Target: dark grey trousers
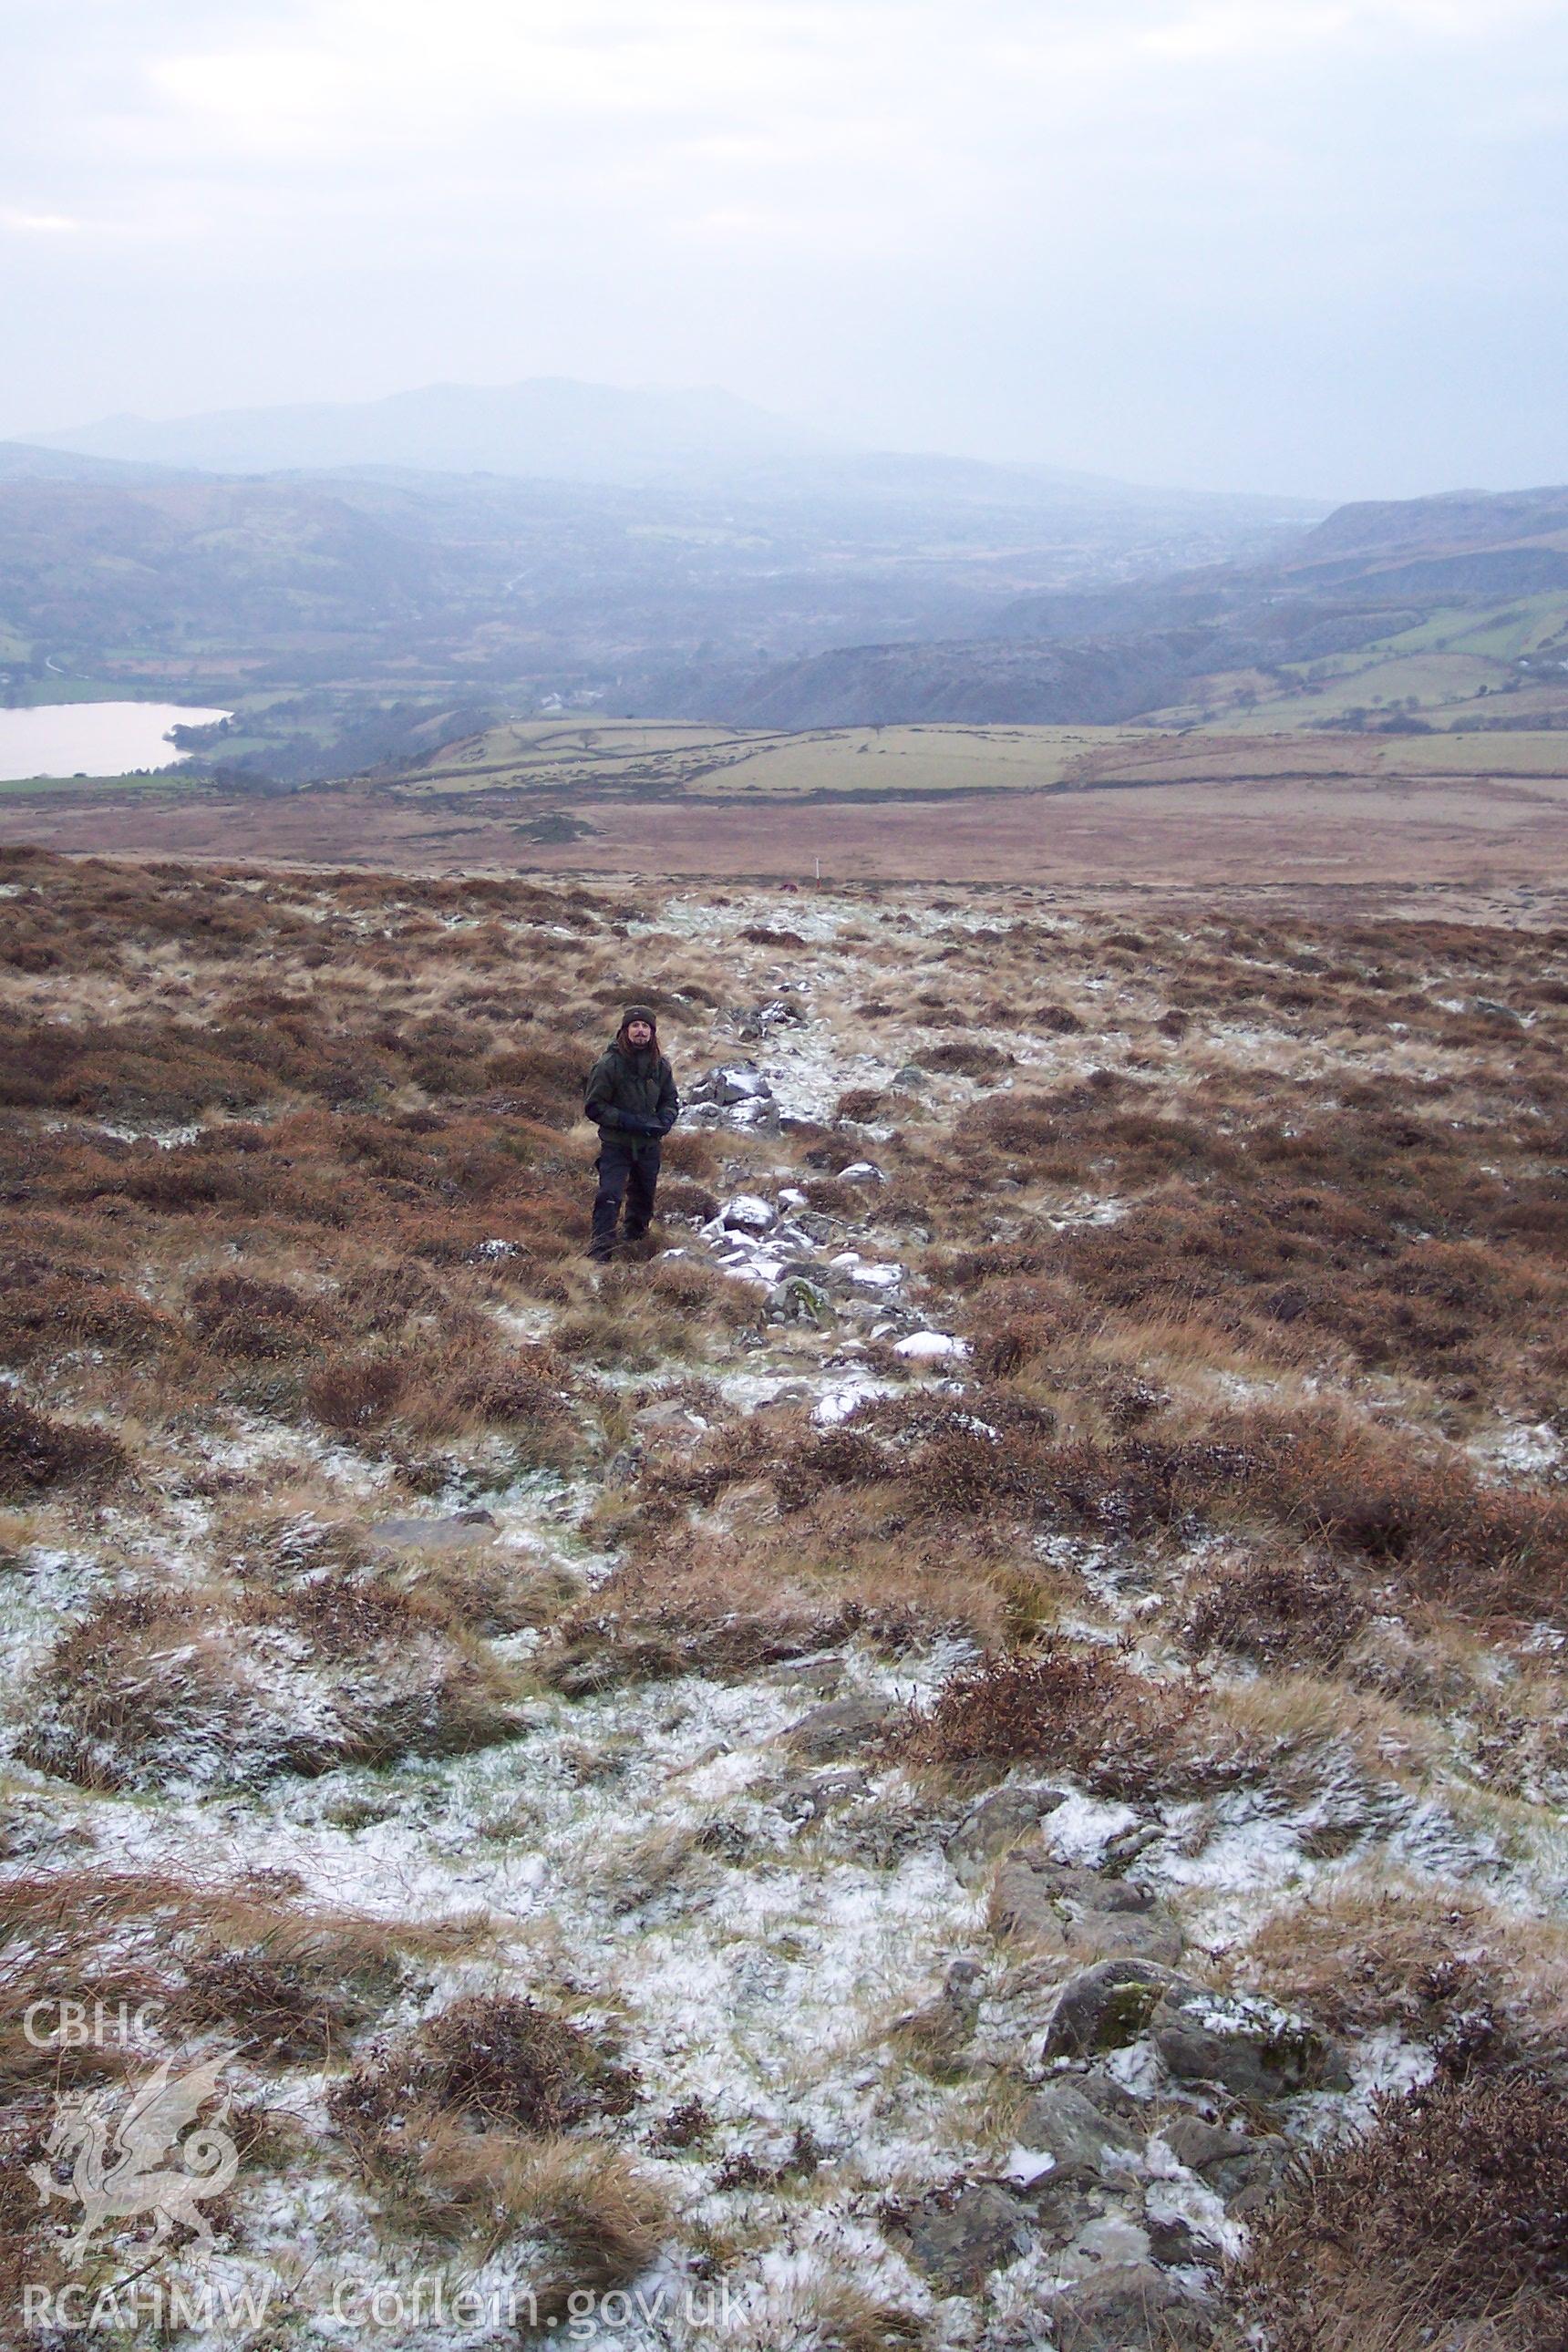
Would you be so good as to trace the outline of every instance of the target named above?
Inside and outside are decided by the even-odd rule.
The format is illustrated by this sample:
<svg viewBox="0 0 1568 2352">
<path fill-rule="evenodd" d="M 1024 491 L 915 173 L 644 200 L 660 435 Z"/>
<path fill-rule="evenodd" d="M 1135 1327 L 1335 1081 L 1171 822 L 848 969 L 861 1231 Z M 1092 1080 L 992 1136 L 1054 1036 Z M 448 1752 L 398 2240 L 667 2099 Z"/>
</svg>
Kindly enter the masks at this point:
<svg viewBox="0 0 1568 2352">
<path fill-rule="evenodd" d="M 591 1250 L 595 1255 L 609 1255 L 625 1200 L 625 1239 L 638 1240 L 647 1231 L 653 1211 L 662 1149 L 658 1139 L 639 1139 L 639 1149 L 634 1153 L 628 1143 L 604 1133 L 595 1164 L 599 1182 L 594 1205 Z"/>
</svg>

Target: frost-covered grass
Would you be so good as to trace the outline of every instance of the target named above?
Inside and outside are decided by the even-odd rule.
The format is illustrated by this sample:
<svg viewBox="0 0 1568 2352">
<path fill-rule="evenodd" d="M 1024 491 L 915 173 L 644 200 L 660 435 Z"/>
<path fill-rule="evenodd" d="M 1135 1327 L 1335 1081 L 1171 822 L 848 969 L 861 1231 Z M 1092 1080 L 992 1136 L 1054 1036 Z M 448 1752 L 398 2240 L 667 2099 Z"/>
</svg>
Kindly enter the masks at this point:
<svg viewBox="0 0 1568 2352">
<path fill-rule="evenodd" d="M 146 870 L 20 857 L 5 903 L 0 1617 L 8 1670 L 0 1962 L 9 2008 L 42 1989 L 162 2003 L 144 2058 L 225 2052 L 246 2148 L 210 2275 L 292 2282 L 282 2342 L 331 2339 L 326 2305 L 386 2279 L 644 2295 L 603 2339 L 697 2344 L 681 2297 L 721 2284 L 737 2347 L 1071 2341 L 1071 2302 L 1131 2261 L 1212 2334 L 1234 2294 L 1291 2350 L 1303 2287 L 1277 2158 L 1369 2126 L 1416 2163 L 1426 2096 L 1497 2126 L 1489 2084 L 1538 2077 L 1562 2040 L 1568 1513 L 1562 1480 L 1564 944 L 1555 934 L 1268 911 L 1050 907 L 1033 891 L 613 892 L 524 882 Z M 584 1264 L 591 1141 L 574 1121 L 582 1075 L 627 997 L 652 1001 L 681 1081 L 744 1063 L 758 1083 L 671 1137 L 653 1253 L 601 1272 Z M 456 2092 L 426 2063 L 450 2020 L 597 2055 L 625 2095 L 531 2110 Z M 1085 2051 L 1060 2022 L 1087 1955 L 1176 1954 Z M 63 2235 L 22 2168 L 0 2190 L 21 2280 L 59 2275 Z M 16 2154 L 40 2161 L 59 2061 L 10 2036 Z M 1121 2133 L 1115 2162 L 1085 2168 L 1037 2105 L 1067 2084 Z M 1500 2276 L 1496 2352 L 1520 2352 L 1561 2283 Z M 390 2341 L 477 2345 L 486 2329 L 424 2314 Z M 125 2055 L 59 2077 L 117 2096 Z M 145 2260 L 127 2222 L 94 2276 Z M 1344 2259 L 1399 2264 L 1374 2231 Z M 1312 2193 L 1340 2213 L 1331 2153 Z"/>
</svg>

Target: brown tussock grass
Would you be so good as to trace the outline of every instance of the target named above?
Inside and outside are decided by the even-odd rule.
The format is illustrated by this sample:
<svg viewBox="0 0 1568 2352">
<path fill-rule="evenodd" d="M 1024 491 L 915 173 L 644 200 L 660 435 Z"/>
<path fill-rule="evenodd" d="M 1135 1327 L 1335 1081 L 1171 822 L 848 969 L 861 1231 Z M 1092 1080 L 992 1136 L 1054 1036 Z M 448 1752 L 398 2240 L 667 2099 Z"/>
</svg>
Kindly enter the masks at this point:
<svg viewBox="0 0 1568 2352">
<path fill-rule="evenodd" d="M 1558 2352 L 1568 2341 L 1568 2264 L 1560 2219 L 1568 2192 L 1568 2099 L 1561 2088 L 1529 2074 L 1483 2074 L 1456 2080 L 1444 2075 L 1409 2095 L 1380 2097 L 1371 2129 L 1332 2147 L 1298 2154 L 1275 2205 L 1254 2223 L 1252 2243 L 1232 2283 L 1244 2313 L 1263 2326 L 1279 2352 L 1359 2352 L 1371 2340 L 1404 2349 L 1434 2337 L 1488 2344 L 1489 2352 Z"/>
<path fill-rule="evenodd" d="M 135 1589 L 102 1594 L 59 1642 L 35 1680 L 30 1723 L 18 1751 L 26 1761 L 90 1789 L 120 1789 L 168 1779 L 253 1783 L 279 1771 L 319 1772 L 348 1761 L 384 1761 L 401 1754 L 452 1755 L 513 1733 L 516 1682 L 440 1604 L 438 1594 L 374 1578 L 324 1574 L 277 1591 L 224 1584 L 167 1592 Z"/>
<path fill-rule="evenodd" d="M 1121 1797 L 1182 1796 L 1225 1785 L 1242 1775 L 1246 1760 L 1238 1745 L 1209 1714 L 1204 1691 L 1195 1686 L 1154 1683 L 1132 1671 L 1110 1649 L 1057 1637 L 1034 1654 L 990 1657 L 953 1676 L 926 1713 L 915 1718 L 895 1741 L 896 1751 L 912 1769 L 984 1781 L 1024 1763 L 1070 1773 L 1099 1792 Z"/>
<path fill-rule="evenodd" d="M 1241 1980 L 1298 2003 L 1338 2032 L 1364 2032 L 1391 2025 L 1415 2040 L 1440 2039 L 1468 2015 L 1490 2017 L 1516 2046 L 1544 2059 L 1560 2048 L 1568 2025 L 1568 1929 L 1554 1920 L 1529 1916 L 1455 1887 L 1437 1887 L 1366 1865 L 1277 1909 L 1254 1930 L 1234 1958 Z"/>
</svg>

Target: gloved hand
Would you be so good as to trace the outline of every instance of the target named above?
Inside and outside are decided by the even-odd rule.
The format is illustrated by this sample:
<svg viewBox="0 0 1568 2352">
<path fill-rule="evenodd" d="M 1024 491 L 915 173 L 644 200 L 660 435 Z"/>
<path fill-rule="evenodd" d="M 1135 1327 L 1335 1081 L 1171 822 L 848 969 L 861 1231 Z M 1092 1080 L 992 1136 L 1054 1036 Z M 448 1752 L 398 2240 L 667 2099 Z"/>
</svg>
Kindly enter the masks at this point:
<svg viewBox="0 0 1568 2352">
<path fill-rule="evenodd" d="M 626 1125 L 632 1133 L 649 1138 L 661 1138 L 664 1130 L 660 1122 L 655 1118 L 635 1114 L 624 1114 Z"/>
</svg>

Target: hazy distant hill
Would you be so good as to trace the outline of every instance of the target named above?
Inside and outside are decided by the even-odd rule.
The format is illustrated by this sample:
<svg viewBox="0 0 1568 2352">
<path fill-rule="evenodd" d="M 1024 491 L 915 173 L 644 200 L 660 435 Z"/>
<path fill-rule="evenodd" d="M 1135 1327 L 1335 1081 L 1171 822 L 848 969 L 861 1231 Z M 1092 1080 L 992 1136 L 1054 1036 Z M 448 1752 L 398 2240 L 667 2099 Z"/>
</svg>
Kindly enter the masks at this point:
<svg viewBox="0 0 1568 2352">
<path fill-rule="evenodd" d="M 0 481 L 29 480 L 108 482 L 124 484 L 168 479 L 170 469 L 145 464 L 90 456 L 18 441 L 0 442 Z"/>
<path fill-rule="evenodd" d="M 1010 525 L 1027 514 L 1053 530 L 1088 529 L 1107 514 L 1140 523 L 1153 547 L 1172 527 L 1208 527 L 1228 544 L 1316 520 L 1323 508 L 1310 500 L 1153 488 L 1045 467 L 995 464 L 934 454 L 876 452 L 837 442 L 719 390 L 631 390 L 562 378 L 540 378 L 504 387 L 433 385 L 368 402 L 233 410 L 158 421 L 123 415 L 30 436 L 35 449 L 231 475 L 369 468 L 632 486 L 673 484 L 699 493 L 728 484 L 773 507 L 837 509 L 857 531 L 871 521 L 894 535 L 928 530 L 933 511 L 992 512 Z"/>
<path fill-rule="evenodd" d="M 1094 722 L 1126 719 L 1181 703 L 1187 685 L 1217 675 L 1272 674 L 1322 663 L 1418 632 L 1432 612 L 1450 609 L 1461 615 L 1515 598 L 1568 594 L 1568 488 L 1493 495 L 1477 492 L 1340 509 L 1261 565 L 1212 565 L 1183 575 L 1085 589 L 1041 591 L 1005 604 L 978 638 L 836 647 L 730 682 L 700 703 L 700 714 L 733 724 L 800 728 L 921 721 Z M 1538 642 L 1556 644 L 1551 614 L 1543 615 Z"/>
<path fill-rule="evenodd" d="M 484 677 L 521 698 L 609 692 L 639 702 L 647 683 L 695 665 L 706 679 L 837 645 L 972 635 L 1026 588 L 1109 581 L 1278 544 L 1291 526 L 1270 501 L 1211 499 L 938 457 L 775 453 L 721 482 L 701 473 L 635 485 L 372 464 L 232 477 L 16 444 L 0 446 L 0 630 L 30 651 L 23 669 L 98 675 L 120 655 L 285 663 L 290 675 L 326 676 L 336 658 L 416 667 L 432 687 Z"/>
<path fill-rule="evenodd" d="M 1502 493 L 1463 490 L 1401 501 L 1357 502 L 1340 507 L 1304 536 L 1295 558 L 1303 564 L 1352 555 L 1372 558 L 1405 554 L 1415 549 L 1434 550 L 1528 541 L 1568 532 L 1568 487 L 1554 486 Z"/>
<path fill-rule="evenodd" d="M 142 481 L 43 478 L 22 473 L 0 480 L 0 616 L 47 645 L 68 648 L 124 644 L 173 648 L 194 635 L 219 646 L 309 628 L 363 627 L 417 611 L 431 592 L 433 563 L 415 538 L 318 487 L 195 478 Z"/>
<path fill-rule="evenodd" d="M 364 403 L 321 404 L 226 411 L 159 421 L 121 415 L 68 431 L 32 436 L 37 446 L 234 474 L 374 466 L 574 479 L 637 481 L 704 464 L 719 466 L 807 454 L 826 445 L 783 420 L 718 390 L 635 391 L 547 377 L 504 387 L 433 385 Z"/>
</svg>

